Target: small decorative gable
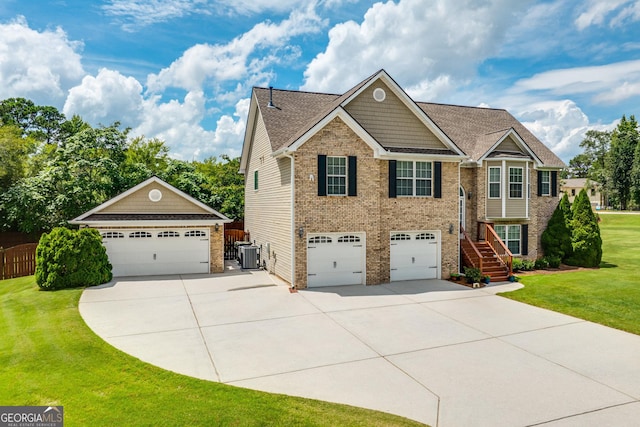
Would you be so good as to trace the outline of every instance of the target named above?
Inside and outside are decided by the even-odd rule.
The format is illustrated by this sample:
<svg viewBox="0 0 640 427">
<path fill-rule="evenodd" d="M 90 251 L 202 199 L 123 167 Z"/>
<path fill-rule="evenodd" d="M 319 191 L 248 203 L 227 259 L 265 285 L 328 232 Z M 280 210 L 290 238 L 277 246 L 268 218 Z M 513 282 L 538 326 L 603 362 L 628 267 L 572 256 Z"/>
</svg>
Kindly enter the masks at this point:
<svg viewBox="0 0 640 427">
<path fill-rule="evenodd" d="M 521 154 L 526 154 L 516 142 L 512 135 L 508 135 L 494 150 L 496 152 L 500 152 L 502 153 L 509 152 L 509 153 L 513 152 Z"/>
</svg>

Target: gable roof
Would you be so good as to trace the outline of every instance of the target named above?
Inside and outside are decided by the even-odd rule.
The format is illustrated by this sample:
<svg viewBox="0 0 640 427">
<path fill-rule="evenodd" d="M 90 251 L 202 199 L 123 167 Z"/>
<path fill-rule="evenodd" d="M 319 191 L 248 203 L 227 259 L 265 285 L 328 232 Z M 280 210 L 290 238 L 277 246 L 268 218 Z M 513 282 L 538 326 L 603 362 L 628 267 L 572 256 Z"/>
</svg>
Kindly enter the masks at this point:
<svg viewBox="0 0 640 427">
<path fill-rule="evenodd" d="M 558 168 L 565 167 L 564 163 L 506 110 L 415 102 L 403 90 L 384 70 L 380 70 L 341 95 L 254 87 L 242 154 L 240 171 L 244 171 L 247 165 L 250 140 L 257 114 L 261 114 L 271 145 L 272 153 L 276 155 L 305 141 L 325 123 L 328 118 L 348 115 L 357 123 L 343 108 L 376 81 L 381 80 L 390 88 L 424 125 L 442 141 L 444 150 L 438 150 L 416 147 L 384 147 L 369 134 L 367 139 L 377 144 L 380 148 L 375 152 L 390 156 L 394 153 L 415 154 L 427 154 L 439 156 L 461 156 L 477 162 L 491 153 L 508 133 L 521 143 L 523 150 L 540 166 Z M 355 133 L 369 132 L 359 123 Z M 271 99 L 274 107 L 268 106 Z"/>
<path fill-rule="evenodd" d="M 79 216 L 69 222 L 73 224 L 88 224 L 105 223 L 122 225 L 131 223 L 139 226 L 143 223 L 161 224 L 193 222 L 199 224 L 210 224 L 232 222 L 229 218 L 203 203 L 160 179 L 154 176 Z M 113 206 L 133 195 L 140 190 L 152 184 L 156 184 L 177 196 L 193 206 L 193 212 L 168 212 L 164 210 L 160 212 L 134 212 L 126 211 L 118 212 L 108 208 Z"/>
</svg>

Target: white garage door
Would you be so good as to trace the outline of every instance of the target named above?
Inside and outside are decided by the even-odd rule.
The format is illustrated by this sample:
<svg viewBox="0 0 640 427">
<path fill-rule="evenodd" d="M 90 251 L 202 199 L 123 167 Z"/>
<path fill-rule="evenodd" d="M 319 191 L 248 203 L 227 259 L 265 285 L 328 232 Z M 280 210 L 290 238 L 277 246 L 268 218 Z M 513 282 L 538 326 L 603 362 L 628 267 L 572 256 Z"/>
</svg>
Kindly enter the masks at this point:
<svg viewBox="0 0 640 427">
<path fill-rule="evenodd" d="M 390 251 L 391 281 L 411 280 L 424 279 L 433 279 L 439 277 L 440 267 L 439 257 L 440 249 L 438 236 L 440 232 L 434 231 L 422 231 L 418 232 L 391 232 Z"/>
<path fill-rule="evenodd" d="M 307 271 L 308 275 L 307 286 L 312 287 L 363 284 L 365 276 L 364 270 L 365 254 L 365 237 L 363 233 L 328 233 L 326 234 L 312 234 L 307 237 Z"/>
<path fill-rule="evenodd" d="M 178 229 L 174 230 L 148 229 L 144 230 L 101 230 L 102 239 L 113 268 L 113 276 L 132 276 L 201 273 L 209 273 L 209 235 L 207 229 Z"/>
</svg>

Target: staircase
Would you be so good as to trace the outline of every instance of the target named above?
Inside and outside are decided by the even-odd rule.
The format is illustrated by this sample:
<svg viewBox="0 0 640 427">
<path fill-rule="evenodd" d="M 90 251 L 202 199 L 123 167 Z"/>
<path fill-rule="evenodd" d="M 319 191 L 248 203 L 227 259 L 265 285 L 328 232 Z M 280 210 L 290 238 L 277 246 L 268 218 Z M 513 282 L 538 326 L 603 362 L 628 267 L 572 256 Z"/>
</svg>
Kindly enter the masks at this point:
<svg viewBox="0 0 640 427">
<path fill-rule="evenodd" d="M 512 259 L 512 254 L 495 232 L 491 224 L 478 222 L 481 226 L 478 241 L 472 241 L 462 226 L 461 228 L 462 236 L 460 247 L 463 265 L 480 269 L 482 275 L 487 275 L 491 277 L 491 281 L 497 282 L 506 281 L 511 273 Z"/>
<path fill-rule="evenodd" d="M 499 258 L 490 245 L 485 241 L 480 242 L 474 242 L 475 245 L 482 258 L 482 274 L 490 276 L 492 282 L 508 281 L 509 270 Z"/>
</svg>

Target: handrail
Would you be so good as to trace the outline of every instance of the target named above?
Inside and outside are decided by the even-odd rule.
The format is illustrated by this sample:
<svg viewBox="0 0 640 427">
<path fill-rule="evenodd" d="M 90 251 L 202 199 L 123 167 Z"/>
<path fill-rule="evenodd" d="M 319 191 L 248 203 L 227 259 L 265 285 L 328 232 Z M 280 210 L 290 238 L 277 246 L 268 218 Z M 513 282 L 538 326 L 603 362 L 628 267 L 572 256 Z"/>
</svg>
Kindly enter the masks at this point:
<svg viewBox="0 0 640 427">
<path fill-rule="evenodd" d="M 487 223 L 483 223 L 485 230 L 485 239 L 494 252 L 502 262 L 508 269 L 509 275 L 511 276 L 513 272 L 512 269 L 513 255 L 508 248 L 497 234 L 491 224 Z"/>
<path fill-rule="evenodd" d="M 472 248 L 475 255 L 478 261 L 477 266 L 469 254 L 466 253 L 463 246 L 461 244 L 463 256 L 466 256 L 468 262 L 474 267 L 478 268 L 482 273 L 482 262 L 483 258 L 473 241 L 469 238 L 467 234 L 462 225 L 460 225 L 460 229 L 463 235 L 463 241 L 467 243 Z"/>
</svg>

